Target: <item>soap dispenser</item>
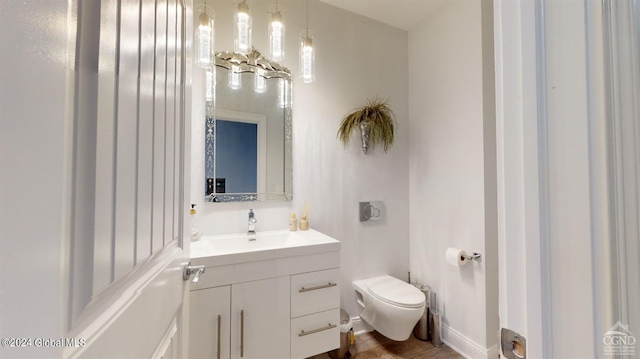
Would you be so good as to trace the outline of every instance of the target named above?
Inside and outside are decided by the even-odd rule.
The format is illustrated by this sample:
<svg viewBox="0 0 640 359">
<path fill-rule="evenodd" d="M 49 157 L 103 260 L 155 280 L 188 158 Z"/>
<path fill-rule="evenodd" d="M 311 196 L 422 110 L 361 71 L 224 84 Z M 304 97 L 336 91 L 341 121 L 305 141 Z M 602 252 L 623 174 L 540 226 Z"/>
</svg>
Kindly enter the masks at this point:
<svg viewBox="0 0 640 359">
<path fill-rule="evenodd" d="M 202 234 L 194 225 L 195 220 L 197 212 L 195 208 L 196 204 L 191 204 L 190 214 L 191 222 L 191 241 L 195 241 L 199 240 L 202 235 Z"/>
<path fill-rule="evenodd" d="M 289 226 L 290 224 L 290 231 L 297 231 L 297 221 L 295 212 L 294 211 L 291 215 L 290 221 Z"/>
</svg>

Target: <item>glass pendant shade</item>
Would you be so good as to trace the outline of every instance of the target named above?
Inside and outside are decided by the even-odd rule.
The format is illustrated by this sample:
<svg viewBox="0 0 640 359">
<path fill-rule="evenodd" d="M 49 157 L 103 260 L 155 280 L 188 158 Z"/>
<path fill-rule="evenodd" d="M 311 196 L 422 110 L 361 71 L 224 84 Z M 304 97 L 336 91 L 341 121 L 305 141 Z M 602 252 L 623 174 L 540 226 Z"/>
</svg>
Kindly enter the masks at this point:
<svg viewBox="0 0 640 359">
<path fill-rule="evenodd" d="M 234 90 L 238 90 L 242 87 L 240 70 L 237 66 L 232 66 L 231 70 L 229 73 L 229 87 Z"/>
<path fill-rule="evenodd" d="M 280 108 L 286 108 L 291 106 L 291 98 L 290 96 L 291 92 L 289 88 L 290 84 L 286 79 L 281 79 L 279 80 L 278 89 L 278 104 Z"/>
<path fill-rule="evenodd" d="M 196 32 L 196 45 L 195 43 L 196 51 L 195 62 L 199 67 L 207 69 L 214 66 L 215 57 L 214 46 L 214 21 L 213 10 L 204 5 L 200 5 L 198 9 L 199 14 Z"/>
<path fill-rule="evenodd" d="M 315 81 L 315 50 L 313 44 L 313 36 L 309 31 L 304 31 L 300 37 L 300 74 L 301 78 L 304 83 L 309 83 Z"/>
<path fill-rule="evenodd" d="M 250 53 L 252 49 L 251 38 L 251 23 L 252 21 L 249 12 L 249 6 L 243 1 L 237 5 L 234 21 L 234 51 L 238 53 L 246 54 Z"/>
<path fill-rule="evenodd" d="M 276 11 L 271 14 L 271 21 L 269 25 L 270 48 L 270 56 L 272 60 L 277 61 L 283 61 L 284 57 L 285 49 L 284 51 L 285 28 L 283 20 L 281 11 Z"/>
<path fill-rule="evenodd" d="M 265 79 L 264 74 L 264 72 L 263 71 L 259 71 L 254 74 L 255 81 L 254 84 L 254 91 L 257 93 L 265 93 L 267 89 L 266 77 Z"/>
<path fill-rule="evenodd" d="M 205 79 L 206 79 L 205 84 L 205 99 L 207 102 L 214 101 L 215 99 L 215 67 L 212 67 L 206 70 Z"/>
</svg>

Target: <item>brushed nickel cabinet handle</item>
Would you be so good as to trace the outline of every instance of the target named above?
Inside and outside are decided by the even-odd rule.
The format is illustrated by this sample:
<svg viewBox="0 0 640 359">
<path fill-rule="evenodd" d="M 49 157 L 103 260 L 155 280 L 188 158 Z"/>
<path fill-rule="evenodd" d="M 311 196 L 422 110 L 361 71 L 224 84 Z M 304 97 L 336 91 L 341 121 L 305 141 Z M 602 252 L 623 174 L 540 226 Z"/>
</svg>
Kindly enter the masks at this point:
<svg viewBox="0 0 640 359">
<path fill-rule="evenodd" d="M 303 287 L 299 290 L 300 293 L 312 291 L 326 288 L 333 287 L 337 286 L 337 283 L 328 282 L 328 284 L 321 285 L 307 288 Z"/>
<path fill-rule="evenodd" d="M 244 339 L 244 310 L 241 310 L 240 314 L 241 318 L 241 324 L 240 328 L 241 332 L 240 345 L 240 357 L 243 357 Z"/>
<path fill-rule="evenodd" d="M 221 359 L 221 347 L 220 349 L 221 341 L 221 315 L 218 315 L 217 320 L 217 359 Z"/>
<path fill-rule="evenodd" d="M 299 337 L 300 337 L 312 334 L 323 331 L 335 328 L 337 327 L 337 325 L 329 323 L 326 327 L 315 329 L 308 331 L 301 330 L 300 334 L 299 332 Z"/>
</svg>

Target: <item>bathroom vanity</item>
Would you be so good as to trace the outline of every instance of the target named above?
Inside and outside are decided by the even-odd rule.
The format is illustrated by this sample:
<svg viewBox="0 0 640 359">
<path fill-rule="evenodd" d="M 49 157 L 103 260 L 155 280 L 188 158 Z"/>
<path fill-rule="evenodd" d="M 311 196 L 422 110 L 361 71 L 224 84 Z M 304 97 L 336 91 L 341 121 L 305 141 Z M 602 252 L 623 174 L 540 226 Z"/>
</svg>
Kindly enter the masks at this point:
<svg viewBox="0 0 640 359">
<path fill-rule="evenodd" d="M 206 270 L 197 283 L 191 283 L 190 301 L 189 352 L 191 358 L 305 358 L 337 348 L 339 344 L 340 270 L 340 242 L 317 231 L 311 230 L 295 232 L 285 231 L 262 232 L 255 235 L 240 234 L 202 237 L 199 241 L 191 243 L 191 265 L 205 265 Z"/>
</svg>

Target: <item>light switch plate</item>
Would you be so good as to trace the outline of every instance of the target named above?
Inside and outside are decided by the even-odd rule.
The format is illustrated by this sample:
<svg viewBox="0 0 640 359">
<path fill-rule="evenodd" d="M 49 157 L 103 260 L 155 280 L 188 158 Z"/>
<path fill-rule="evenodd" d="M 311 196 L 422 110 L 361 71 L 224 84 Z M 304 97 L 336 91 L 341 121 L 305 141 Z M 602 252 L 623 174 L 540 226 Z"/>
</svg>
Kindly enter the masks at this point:
<svg viewBox="0 0 640 359">
<path fill-rule="evenodd" d="M 359 218 L 360 222 L 375 221 L 380 221 L 384 219 L 385 211 L 384 203 L 380 201 L 371 201 L 367 202 L 359 202 Z"/>
</svg>

